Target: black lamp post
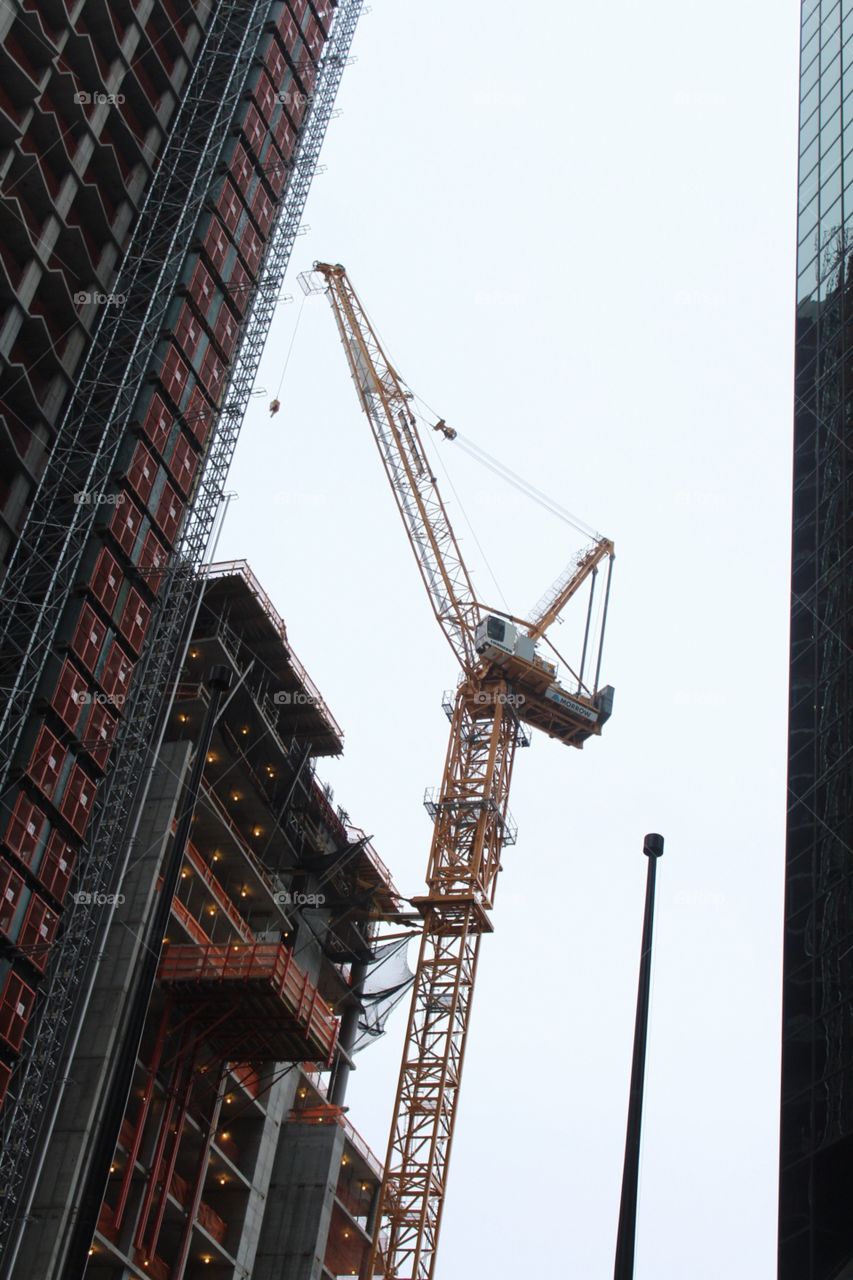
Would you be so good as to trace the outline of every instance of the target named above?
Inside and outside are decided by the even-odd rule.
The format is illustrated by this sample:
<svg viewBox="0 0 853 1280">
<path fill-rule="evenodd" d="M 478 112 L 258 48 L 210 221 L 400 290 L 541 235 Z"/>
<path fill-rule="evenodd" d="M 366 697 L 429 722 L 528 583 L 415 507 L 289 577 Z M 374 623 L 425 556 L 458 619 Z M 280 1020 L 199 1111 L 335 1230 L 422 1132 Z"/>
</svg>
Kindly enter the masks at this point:
<svg viewBox="0 0 853 1280">
<path fill-rule="evenodd" d="M 641 1131 L 650 990 L 655 884 L 657 859 L 663 855 L 664 840 L 661 835 L 653 833 L 645 836 L 643 850 L 648 860 L 645 906 L 628 1114 L 622 1188 L 614 1273 L 614 1280 L 633 1280 L 634 1268 Z"/>
</svg>

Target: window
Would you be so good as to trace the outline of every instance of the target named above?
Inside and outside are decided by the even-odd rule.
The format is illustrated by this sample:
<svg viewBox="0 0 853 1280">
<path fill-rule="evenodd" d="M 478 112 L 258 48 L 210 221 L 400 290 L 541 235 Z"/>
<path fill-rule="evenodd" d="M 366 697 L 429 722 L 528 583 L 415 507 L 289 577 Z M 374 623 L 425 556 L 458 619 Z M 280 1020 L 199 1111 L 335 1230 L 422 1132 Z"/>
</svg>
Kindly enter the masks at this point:
<svg viewBox="0 0 853 1280">
<path fill-rule="evenodd" d="M 148 409 L 143 422 L 143 430 L 155 448 L 162 453 L 165 444 L 168 439 L 173 419 L 159 394 L 153 393 Z"/>
<path fill-rule="evenodd" d="M 19 923 L 19 909 L 23 909 L 25 884 L 24 879 L 4 858 L 0 857 L 0 933 L 13 941 L 17 923 Z"/>
<path fill-rule="evenodd" d="M 117 562 L 105 546 L 101 551 L 96 562 L 89 584 L 91 593 L 102 605 L 106 612 L 110 614 L 115 605 L 123 579 L 123 575 Z"/>
<path fill-rule="evenodd" d="M 188 378 L 188 367 L 180 357 L 175 346 L 170 346 L 163 363 L 160 379 L 165 390 L 175 404 L 179 404 Z"/>
<path fill-rule="evenodd" d="M 75 764 L 72 769 L 59 810 L 77 834 L 82 837 L 92 813 L 95 791 L 95 785 L 80 766 Z"/>
<path fill-rule="evenodd" d="M 108 651 L 103 670 L 100 676 L 100 685 L 109 698 L 114 700 L 117 705 L 122 705 L 118 698 L 124 699 L 128 695 L 133 664 L 116 640 L 113 640 Z"/>
<path fill-rule="evenodd" d="M 19 792 L 5 833 L 5 842 L 9 849 L 28 865 L 32 863 L 38 849 L 46 824 L 46 817 L 29 799 L 23 792 Z"/>
<path fill-rule="evenodd" d="M 90 716 L 83 735 L 84 748 L 102 770 L 105 766 L 114 741 L 117 724 L 116 718 L 100 702 L 96 702 L 92 707 Z"/>
<path fill-rule="evenodd" d="M 128 594 L 119 624 L 123 635 L 127 640 L 130 646 L 137 654 L 140 652 L 149 621 L 151 612 L 149 606 L 144 602 L 136 589 L 131 589 Z"/>
<path fill-rule="evenodd" d="M 66 750 L 45 726 L 40 731 L 27 766 L 27 772 L 30 777 L 48 799 L 52 798 L 58 785 L 67 754 Z"/>
<path fill-rule="evenodd" d="M 75 733 L 88 696 L 88 683 L 71 662 L 65 661 L 60 672 L 52 699 L 51 705 L 69 729 Z"/>
<path fill-rule="evenodd" d="M 166 541 L 170 546 L 174 541 L 182 518 L 184 507 L 175 490 L 167 483 L 163 488 L 155 516 L 155 519 L 161 530 Z"/>
<path fill-rule="evenodd" d="M 126 555 L 132 560 L 138 534 L 142 526 L 142 512 L 128 499 L 118 505 L 108 527 L 110 532 Z"/>
<path fill-rule="evenodd" d="M 147 505 L 157 476 L 158 467 L 155 460 L 140 439 L 135 449 L 127 473 L 127 481 L 141 501 L 143 505 Z"/>
<path fill-rule="evenodd" d="M 61 905 L 64 901 L 75 859 L 71 846 L 55 830 L 50 836 L 42 859 L 37 869 L 38 879 L 47 892 Z"/>
<path fill-rule="evenodd" d="M 16 1053 L 21 1047 L 25 1029 L 31 1013 L 36 993 L 11 969 L 7 974 L 0 998 L 0 1038 Z"/>
<path fill-rule="evenodd" d="M 107 633 L 107 626 L 95 614 L 90 605 L 84 603 L 81 609 L 78 624 L 71 642 L 71 648 L 87 670 L 93 671 Z"/>
<path fill-rule="evenodd" d="M 29 903 L 17 943 L 18 947 L 38 970 L 43 971 L 46 965 L 51 945 L 56 935 L 58 924 L 58 915 L 35 893 Z"/>
</svg>

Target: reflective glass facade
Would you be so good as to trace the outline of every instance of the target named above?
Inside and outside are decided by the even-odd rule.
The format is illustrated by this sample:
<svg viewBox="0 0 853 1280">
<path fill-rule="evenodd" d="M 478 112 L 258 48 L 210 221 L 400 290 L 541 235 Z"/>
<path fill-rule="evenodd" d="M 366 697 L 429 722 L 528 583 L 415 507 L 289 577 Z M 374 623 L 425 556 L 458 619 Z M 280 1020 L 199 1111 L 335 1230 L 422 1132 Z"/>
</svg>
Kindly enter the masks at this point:
<svg viewBox="0 0 853 1280">
<path fill-rule="evenodd" d="M 801 97 L 796 339 L 790 709 L 782 1073 L 779 1280 L 844 1280 L 853 1275 L 853 526 L 853 51 L 853 0 L 804 0 L 802 7 Z"/>
</svg>

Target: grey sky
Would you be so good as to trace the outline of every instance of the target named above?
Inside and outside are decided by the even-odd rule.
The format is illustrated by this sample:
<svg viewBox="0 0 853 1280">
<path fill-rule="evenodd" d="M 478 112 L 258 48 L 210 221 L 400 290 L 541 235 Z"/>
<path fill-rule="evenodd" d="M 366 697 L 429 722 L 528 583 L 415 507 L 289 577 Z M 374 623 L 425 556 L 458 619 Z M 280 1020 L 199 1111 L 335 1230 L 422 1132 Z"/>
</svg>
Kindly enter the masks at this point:
<svg viewBox="0 0 853 1280">
<path fill-rule="evenodd" d="M 616 541 L 617 561 L 603 675 L 616 686 L 616 709 L 603 737 L 579 754 L 540 738 L 518 758 L 512 803 L 521 837 L 504 858 L 492 936 L 484 940 L 439 1260 L 439 1280 L 557 1276 L 602 1280 L 612 1276 L 644 884 L 643 833 L 663 831 L 636 1280 L 770 1280 L 774 1275 L 785 757 L 798 8 L 794 0 L 529 5 L 375 0 L 359 31 L 323 157 L 329 171 L 315 181 L 288 286 L 297 300 L 280 311 L 230 480 L 237 492 L 218 557 L 246 557 L 287 620 L 292 642 L 347 732 L 346 756 L 322 770 L 354 820 L 368 829 L 405 894 L 420 892 L 431 831 L 421 794 L 440 779 L 447 734 L 440 694 L 456 682 L 452 655 L 434 623 L 324 299 L 305 303 L 275 420 L 268 417 L 302 300 L 294 276 L 316 257 L 345 262 L 404 379 L 447 420 Z M 518 612 L 531 606 L 579 545 L 570 532 L 445 445 L 439 451 L 505 594 Z M 383 1157 L 404 1025 L 400 1014 L 384 1042 L 364 1055 L 350 1088 L 351 1118 Z M 449 507 L 484 597 L 496 595 L 456 500 Z"/>
</svg>

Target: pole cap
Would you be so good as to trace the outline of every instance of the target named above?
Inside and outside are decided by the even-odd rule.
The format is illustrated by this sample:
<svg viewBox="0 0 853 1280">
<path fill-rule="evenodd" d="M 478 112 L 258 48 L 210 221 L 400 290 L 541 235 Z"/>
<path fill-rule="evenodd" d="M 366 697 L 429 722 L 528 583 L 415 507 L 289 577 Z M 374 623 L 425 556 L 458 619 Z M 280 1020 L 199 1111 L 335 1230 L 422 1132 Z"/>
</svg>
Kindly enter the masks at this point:
<svg viewBox="0 0 853 1280">
<path fill-rule="evenodd" d="M 211 688 L 218 689 L 224 692 L 230 688 L 232 679 L 232 673 L 230 668 L 224 665 L 218 665 L 210 668 L 207 677 L 207 683 Z"/>
<path fill-rule="evenodd" d="M 644 838 L 644 842 L 643 851 L 646 856 L 658 858 L 662 856 L 664 848 L 664 837 L 656 833 L 648 833 Z"/>
</svg>

